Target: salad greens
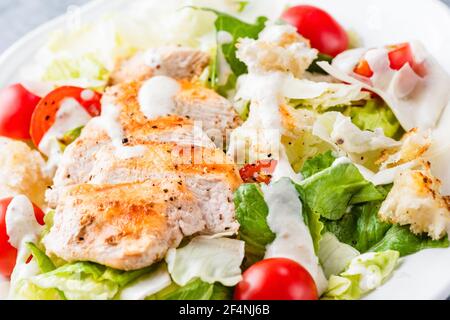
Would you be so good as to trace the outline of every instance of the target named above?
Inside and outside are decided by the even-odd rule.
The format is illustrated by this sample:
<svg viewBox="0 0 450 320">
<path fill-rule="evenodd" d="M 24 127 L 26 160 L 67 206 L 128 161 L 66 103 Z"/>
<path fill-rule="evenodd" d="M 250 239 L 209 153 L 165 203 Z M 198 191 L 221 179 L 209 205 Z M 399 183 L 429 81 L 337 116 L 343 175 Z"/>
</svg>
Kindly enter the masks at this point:
<svg viewBox="0 0 450 320">
<path fill-rule="evenodd" d="M 265 253 L 265 247 L 275 240 L 275 235 L 270 229 L 267 223 L 268 207 L 264 199 L 262 192 L 257 184 L 244 184 L 235 192 L 234 199 L 236 210 L 236 215 L 237 219 L 240 224 L 240 230 L 239 234 L 241 239 L 245 241 L 246 247 L 246 255 L 247 263 L 253 263 L 262 259 Z"/>
<path fill-rule="evenodd" d="M 409 230 L 409 226 L 403 226 L 393 225 L 386 233 L 384 237 L 377 243 L 370 248 L 370 251 L 374 251 L 379 252 L 387 250 L 395 250 L 399 252 L 401 256 L 409 255 L 424 249 L 435 248 L 445 248 L 449 247 L 449 241 L 447 236 L 439 240 L 433 240 L 424 235 L 415 235 Z"/>
<path fill-rule="evenodd" d="M 174 283 L 157 293 L 146 298 L 146 300 L 227 300 L 231 299 L 232 295 L 232 289 L 219 284 L 210 284 L 199 279 L 195 279 L 185 285 L 181 287 Z"/>
<path fill-rule="evenodd" d="M 387 105 L 387 104 L 380 99 L 371 99 L 364 102 L 364 105 L 360 106 L 356 105 L 350 106 L 346 108 L 343 113 L 351 117 L 353 123 L 358 126 L 362 130 L 368 130 L 373 131 L 377 128 L 381 128 L 386 136 L 391 138 L 398 139 L 405 133 L 391 109 Z"/>
<path fill-rule="evenodd" d="M 256 39 L 261 31 L 264 29 L 266 21 L 269 20 L 265 17 L 258 17 L 254 24 L 247 23 L 231 15 L 209 8 L 195 8 L 201 10 L 213 12 L 216 15 L 215 26 L 217 34 L 217 47 L 210 66 L 210 86 L 221 94 L 226 96 L 226 92 L 234 88 L 235 87 L 237 78 L 241 75 L 247 73 L 247 66 L 237 58 L 236 54 L 237 48 L 236 46 L 240 38 L 249 38 Z M 222 75 L 219 75 L 222 63 L 227 63 L 232 72 L 225 81 L 225 83 L 220 83 L 219 78 Z M 231 37 L 230 42 L 225 41 L 225 42 L 220 41 L 219 35 L 222 31 Z M 225 61 L 221 61 L 222 54 Z M 245 9 L 245 1 L 243 6 Z"/>
<path fill-rule="evenodd" d="M 326 152 L 318 155 L 305 161 L 304 165 L 300 172 L 304 178 L 308 178 L 317 173 L 324 170 L 325 169 L 330 167 L 336 159 L 336 158 L 331 150 L 330 150 Z"/>
<path fill-rule="evenodd" d="M 390 276 L 397 264 L 399 253 L 396 251 L 389 250 L 384 252 L 374 253 L 367 253 L 354 258 L 344 272 L 338 276 L 332 275 L 329 280 L 329 285 L 323 299 L 338 299 L 351 300 L 358 299 L 364 294 L 378 287 Z"/>
<path fill-rule="evenodd" d="M 318 214 L 322 217 L 331 220 L 338 220 L 345 214 L 349 205 L 370 201 L 379 200 L 383 198 L 383 194 L 380 193 L 374 185 L 364 179 L 354 164 L 346 163 L 330 167 L 309 177 L 296 186 L 302 195 L 302 199 L 313 212 Z"/>
</svg>

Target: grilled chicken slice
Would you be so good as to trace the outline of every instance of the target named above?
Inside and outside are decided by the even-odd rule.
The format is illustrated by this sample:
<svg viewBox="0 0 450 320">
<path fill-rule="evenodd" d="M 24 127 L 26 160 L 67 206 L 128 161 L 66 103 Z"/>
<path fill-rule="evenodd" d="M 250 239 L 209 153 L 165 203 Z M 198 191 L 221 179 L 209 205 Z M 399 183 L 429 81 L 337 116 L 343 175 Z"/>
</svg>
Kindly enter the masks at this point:
<svg viewBox="0 0 450 320">
<path fill-rule="evenodd" d="M 205 134 L 196 132 L 193 122 L 185 118 L 173 116 L 149 120 L 141 113 L 137 103 L 122 103 L 119 121 L 124 133 L 124 144 L 128 147 L 139 146 L 144 148 L 144 152 L 139 156 L 127 159 L 119 157 L 110 138 L 95 118 L 89 122 L 78 139 L 67 148 L 55 177 L 53 189 L 47 193 L 50 207 L 55 208 L 54 226 L 43 240 L 48 254 L 58 256 L 68 261 L 86 260 L 125 270 L 133 270 L 148 266 L 162 258 L 168 249 L 178 246 L 183 237 L 196 233 L 211 234 L 230 231 L 236 232 L 239 226 L 235 219 L 235 209 L 233 201 L 233 193 L 242 182 L 234 164 Z"/>
<path fill-rule="evenodd" d="M 215 143 L 219 147 L 224 148 L 225 142 L 233 129 L 239 126 L 242 122 L 240 118 L 232 105 L 229 101 L 212 90 L 204 87 L 198 83 L 194 83 L 183 80 L 179 82 L 181 89 L 174 98 L 175 106 L 175 114 L 189 118 L 200 123 L 203 130 Z M 109 88 L 103 97 L 102 105 L 113 104 L 122 106 L 126 110 L 134 110 L 128 113 L 138 114 L 134 111 L 139 109 L 138 94 L 143 83 L 138 81 L 133 82 L 123 83 Z M 141 123 L 148 120 L 141 114 L 139 121 Z"/>
<path fill-rule="evenodd" d="M 193 194 L 184 185 L 180 185 L 173 180 L 157 179 L 150 181 L 125 184 L 101 185 L 80 184 L 65 188 L 54 219 L 54 226 L 48 236 L 43 240 L 48 252 L 56 253 L 68 261 L 85 260 L 94 261 L 115 268 L 126 270 L 136 269 L 146 267 L 152 262 L 163 258 L 169 248 L 178 246 L 183 237 L 191 235 L 204 229 L 205 224 L 202 218 L 201 211 L 194 198 Z"/>
<path fill-rule="evenodd" d="M 156 75 L 165 75 L 180 80 L 191 80 L 199 77 L 209 63 L 209 55 L 201 51 L 185 47 L 178 47 L 171 46 L 165 47 L 154 48 L 144 52 L 140 52 L 128 59 L 120 62 L 118 66 L 111 76 L 110 83 L 115 84 L 126 82 L 144 80 Z"/>
</svg>

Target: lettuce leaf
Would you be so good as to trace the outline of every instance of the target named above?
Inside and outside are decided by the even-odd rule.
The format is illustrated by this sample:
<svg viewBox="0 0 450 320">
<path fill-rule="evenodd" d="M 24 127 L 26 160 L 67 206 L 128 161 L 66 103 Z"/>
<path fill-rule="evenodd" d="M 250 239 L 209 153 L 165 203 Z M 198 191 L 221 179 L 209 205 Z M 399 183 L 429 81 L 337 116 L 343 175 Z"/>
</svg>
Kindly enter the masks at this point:
<svg viewBox="0 0 450 320">
<path fill-rule="evenodd" d="M 230 288 L 227 288 L 218 284 L 210 284 L 199 279 L 194 279 L 184 286 L 179 286 L 174 283 L 168 287 L 157 293 L 146 298 L 146 300 L 226 300 L 231 299 L 231 293 Z"/>
<path fill-rule="evenodd" d="M 382 222 L 377 218 L 378 211 L 381 205 L 381 201 L 374 201 L 352 207 L 351 211 L 343 216 L 339 221 L 324 221 L 327 230 L 332 233 L 342 242 L 351 245 L 359 251 L 363 253 L 369 250 L 372 246 L 380 241 L 391 227 L 389 223 Z"/>
<path fill-rule="evenodd" d="M 364 179 L 357 168 L 353 164 L 345 163 L 330 167 L 306 179 L 296 186 L 302 197 L 303 202 L 311 209 L 313 213 L 330 220 L 339 220 L 346 212 L 349 205 L 358 203 L 383 199 L 384 195 L 378 191 L 376 187 L 372 184 Z"/>
<path fill-rule="evenodd" d="M 324 272 L 326 277 L 328 278 L 332 275 L 338 275 L 345 269 L 352 259 L 360 255 L 358 251 L 351 246 L 341 242 L 336 238 L 336 236 L 329 232 L 325 232 L 322 236 L 320 243 L 318 256 L 322 266 Z"/>
<path fill-rule="evenodd" d="M 253 25 L 240 20 L 237 18 L 225 13 L 215 10 L 207 8 L 202 8 L 202 10 L 210 11 L 215 13 L 217 17 L 215 24 L 216 30 L 217 32 L 222 31 L 228 32 L 232 37 L 232 41 L 229 43 L 221 44 L 221 48 L 225 58 L 236 77 L 241 75 L 247 73 L 247 66 L 236 57 L 236 53 L 237 49 L 236 45 L 240 38 L 249 38 L 256 39 L 261 31 L 264 29 L 266 21 L 269 20 L 265 17 L 258 17 Z"/>
<path fill-rule="evenodd" d="M 352 119 L 352 122 L 362 130 L 367 130 L 374 131 L 378 128 L 381 128 L 386 136 L 391 138 L 398 139 L 403 135 L 404 131 L 391 109 L 380 99 L 371 99 L 366 101 L 364 105 L 360 106 L 354 105 L 349 107 L 343 112 Z"/>
<path fill-rule="evenodd" d="M 361 296 L 378 287 L 388 278 L 395 268 L 400 254 L 396 251 L 389 250 L 387 251 L 374 253 L 374 252 L 367 253 L 354 258 L 344 272 L 337 276 L 332 275 L 329 280 L 329 285 L 324 297 L 326 299 L 335 299 L 352 300 L 359 299 Z"/>
<path fill-rule="evenodd" d="M 109 77 L 109 72 L 101 62 L 97 59 L 93 53 L 90 53 L 76 58 L 56 58 L 48 65 L 42 77 L 42 80 L 60 84 L 67 83 L 73 83 L 75 82 L 80 84 L 80 86 L 94 88 L 100 88 L 106 85 Z"/>
<path fill-rule="evenodd" d="M 267 223 L 268 208 L 263 195 L 257 184 L 244 184 L 234 193 L 234 199 L 236 210 L 236 216 L 240 226 L 239 234 L 241 239 L 245 241 L 246 245 L 246 260 L 252 263 L 262 259 L 264 257 L 266 246 L 274 241 L 275 235 L 270 229 Z"/>
<path fill-rule="evenodd" d="M 449 247 L 449 242 L 448 237 L 445 237 L 440 240 L 433 240 L 425 235 L 415 235 L 409 230 L 409 226 L 405 226 L 393 225 L 387 232 L 384 237 L 380 241 L 370 248 L 370 251 L 381 252 L 379 251 L 394 250 L 399 252 L 401 256 L 409 255 L 424 249 L 433 248 L 445 248 Z"/>
<path fill-rule="evenodd" d="M 325 75 L 329 74 L 321 68 L 316 62 L 325 61 L 331 64 L 333 57 L 322 53 L 318 53 L 318 58 L 315 60 L 313 62 L 309 67 L 307 70 L 308 72 L 324 74 Z"/>
<path fill-rule="evenodd" d="M 64 265 L 51 271 L 32 277 L 29 281 L 34 285 L 43 289 L 57 289 L 62 292 L 67 299 L 72 300 L 96 300 L 111 299 L 116 295 L 120 288 L 144 274 L 150 272 L 149 268 L 129 272 L 112 269 L 104 266 L 89 262 L 77 262 Z"/>
<path fill-rule="evenodd" d="M 330 167 L 336 159 L 336 158 L 331 150 L 330 150 L 326 152 L 318 155 L 305 161 L 305 162 L 302 169 L 301 168 L 301 173 L 304 178 L 307 178 L 313 175 Z"/>
<path fill-rule="evenodd" d="M 240 267 L 244 258 L 245 250 L 245 243 L 241 240 L 219 237 L 220 235 L 213 236 L 198 236 L 191 240 L 186 246 L 176 249 L 170 249 L 166 256 L 166 261 L 168 266 L 168 270 L 174 282 L 183 287 L 193 279 L 198 278 L 206 282 L 211 283 L 219 282 L 226 286 L 234 286 L 242 279 Z"/>
</svg>

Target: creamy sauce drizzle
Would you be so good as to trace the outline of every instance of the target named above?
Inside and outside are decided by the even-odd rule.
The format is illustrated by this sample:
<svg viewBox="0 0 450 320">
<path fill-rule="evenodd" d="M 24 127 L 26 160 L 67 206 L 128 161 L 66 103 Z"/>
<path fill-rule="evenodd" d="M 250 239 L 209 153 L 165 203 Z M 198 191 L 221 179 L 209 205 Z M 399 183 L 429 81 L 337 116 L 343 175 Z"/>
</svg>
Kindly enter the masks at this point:
<svg viewBox="0 0 450 320">
<path fill-rule="evenodd" d="M 166 116 L 175 112 L 176 103 L 174 99 L 181 88 L 177 81 L 167 76 L 155 76 L 146 81 L 139 90 L 138 99 L 142 113 L 149 119 L 153 119 L 162 116 Z"/>
<path fill-rule="evenodd" d="M 110 138 L 115 149 L 115 154 L 118 158 L 123 159 L 128 159 L 138 157 L 143 155 L 146 150 L 144 146 L 134 146 L 132 147 L 123 145 L 123 141 L 125 137 L 122 127 L 119 121 L 120 115 L 120 107 L 112 104 L 102 106 L 102 112 L 101 116 L 94 119 L 98 125 L 102 127 Z"/>
<path fill-rule="evenodd" d="M 327 282 L 314 251 L 312 238 L 308 228 L 303 221 L 302 210 L 302 204 L 299 199 L 299 196 L 292 183 L 287 179 L 283 179 L 269 186 L 262 185 L 262 190 L 264 194 L 264 198 L 269 208 L 269 214 L 267 218 L 267 222 L 270 228 L 276 235 L 275 240 L 267 246 L 265 258 L 278 257 L 283 257 L 291 259 L 299 263 L 308 270 L 314 279 L 320 292 L 326 289 Z"/>
<path fill-rule="evenodd" d="M 50 174 L 56 170 L 56 168 L 60 161 L 63 153 L 58 140 L 62 138 L 67 131 L 78 128 L 85 125 L 91 118 L 88 112 L 73 98 L 65 98 L 62 102 L 60 107 L 56 114 L 55 121 L 51 128 L 46 133 L 39 144 L 39 150 L 49 158 L 45 169 Z"/>
<path fill-rule="evenodd" d="M 20 195 L 13 198 L 7 209 L 5 218 L 7 235 L 8 235 L 10 244 L 19 250 L 18 251 L 16 262 L 16 266 L 11 277 L 11 287 L 15 286 L 16 281 L 35 275 L 39 271 L 34 263 L 25 264 L 30 254 L 30 253 L 25 243 L 31 242 L 36 243 L 42 231 L 43 227 L 38 224 L 35 218 L 33 205 L 27 197 L 22 195 Z M 11 296 L 11 291 L 8 296 Z"/>
</svg>

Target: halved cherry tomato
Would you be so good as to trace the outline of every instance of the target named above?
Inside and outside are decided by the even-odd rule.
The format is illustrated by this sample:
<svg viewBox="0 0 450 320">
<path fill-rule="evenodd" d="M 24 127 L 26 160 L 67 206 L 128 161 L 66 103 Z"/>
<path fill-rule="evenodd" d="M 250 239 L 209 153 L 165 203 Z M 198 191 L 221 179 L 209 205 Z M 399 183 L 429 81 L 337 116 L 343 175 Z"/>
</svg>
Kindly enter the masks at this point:
<svg viewBox="0 0 450 320">
<path fill-rule="evenodd" d="M 37 148 L 42 138 L 55 122 L 56 114 L 59 109 L 62 102 L 68 98 L 73 98 L 93 117 L 100 115 L 101 111 L 101 104 L 100 102 L 102 95 L 89 89 L 85 89 L 77 87 L 65 86 L 56 89 L 50 93 L 40 101 L 33 114 L 31 121 L 31 136 L 34 144 Z M 66 128 L 69 130 L 75 128 Z"/>
<path fill-rule="evenodd" d="M 348 35 L 341 25 L 329 14 L 325 11 L 314 6 L 308 5 L 299 5 L 290 8 L 283 13 L 281 19 L 296 27 L 299 34 L 310 40 L 311 46 L 317 49 L 322 53 L 334 57 L 340 53 L 348 49 L 349 43 Z"/>
<path fill-rule="evenodd" d="M 239 172 L 241 177 L 245 183 L 250 183 L 254 182 L 263 183 L 269 184 L 271 180 L 271 175 L 275 169 L 277 164 L 277 160 L 260 160 L 253 164 L 248 164 L 241 168 Z"/>
<path fill-rule="evenodd" d="M 426 73 L 423 64 L 416 63 L 413 54 L 411 47 L 409 43 L 403 43 L 401 44 L 387 46 L 388 50 L 389 50 L 388 55 L 390 63 L 390 68 L 394 70 L 400 70 L 407 62 L 416 73 L 416 74 L 423 77 Z M 373 73 L 367 61 L 363 59 L 357 65 L 354 70 L 355 73 L 365 77 L 372 77 Z"/>
<path fill-rule="evenodd" d="M 4 136 L 15 139 L 21 139 L 25 140 L 30 139 L 30 125 L 32 114 L 41 98 L 26 90 L 21 84 L 14 84 L 0 90 L 0 136 Z"/>
<path fill-rule="evenodd" d="M 6 223 L 5 221 L 7 209 L 13 198 L 8 198 L 0 200 L 0 274 L 5 277 L 9 277 L 13 270 L 16 262 L 17 254 L 17 249 L 12 246 L 9 242 L 9 237 L 7 234 Z M 40 225 L 44 225 L 44 214 L 41 209 L 34 205 L 33 204 L 36 220 Z"/>
<path fill-rule="evenodd" d="M 318 300 L 318 292 L 314 281 L 308 271 L 295 261 L 284 258 L 270 258 L 258 262 L 245 271 L 243 275 L 243 280 L 236 285 L 234 296 L 236 300 Z"/>
</svg>

